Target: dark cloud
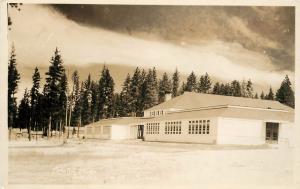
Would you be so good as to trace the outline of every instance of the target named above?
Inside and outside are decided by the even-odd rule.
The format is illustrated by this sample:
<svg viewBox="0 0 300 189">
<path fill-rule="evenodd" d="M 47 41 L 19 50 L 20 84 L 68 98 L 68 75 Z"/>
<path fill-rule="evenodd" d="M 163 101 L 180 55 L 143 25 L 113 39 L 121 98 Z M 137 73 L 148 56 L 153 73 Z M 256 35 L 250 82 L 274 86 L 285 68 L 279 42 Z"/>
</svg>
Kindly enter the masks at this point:
<svg viewBox="0 0 300 189">
<path fill-rule="evenodd" d="M 69 19 L 86 26 L 93 27 L 98 27 L 144 38 L 153 38 L 179 44 L 183 41 L 190 44 L 196 44 L 204 41 L 219 40 L 238 43 L 247 49 L 268 55 L 275 66 L 280 70 L 285 69 L 294 71 L 295 31 L 295 7 L 241 7 L 219 6 L 157 6 L 125 5 L 64 5 L 51 5 L 57 10 L 63 14 Z"/>
</svg>

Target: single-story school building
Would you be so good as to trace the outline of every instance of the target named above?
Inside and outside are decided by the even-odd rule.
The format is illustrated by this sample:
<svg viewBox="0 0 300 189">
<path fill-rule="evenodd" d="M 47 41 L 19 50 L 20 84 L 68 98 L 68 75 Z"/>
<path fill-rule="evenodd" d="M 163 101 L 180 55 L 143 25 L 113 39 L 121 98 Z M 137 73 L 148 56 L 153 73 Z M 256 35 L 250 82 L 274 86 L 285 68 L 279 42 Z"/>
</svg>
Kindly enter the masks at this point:
<svg viewBox="0 0 300 189">
<path fill-rule="evenodd" d="M 276 101 L 237 97 L 206 94 L 190 92 L 186 92 L 183 94 L 144 111 L 144 117 L 134 117 L 107 119 L 102 120 L 86 126 L 86 130 L 85 134 L 86 138 L 115 139 L 134 139 L 141 138 L 147 141 L 182 142 L 193 143 L 218 144 L 228 144 L 259 145 L 269 143 L 282 143 L 290 145 L 293 143 L 294 111 L 293 109 Z"/>
</svg>

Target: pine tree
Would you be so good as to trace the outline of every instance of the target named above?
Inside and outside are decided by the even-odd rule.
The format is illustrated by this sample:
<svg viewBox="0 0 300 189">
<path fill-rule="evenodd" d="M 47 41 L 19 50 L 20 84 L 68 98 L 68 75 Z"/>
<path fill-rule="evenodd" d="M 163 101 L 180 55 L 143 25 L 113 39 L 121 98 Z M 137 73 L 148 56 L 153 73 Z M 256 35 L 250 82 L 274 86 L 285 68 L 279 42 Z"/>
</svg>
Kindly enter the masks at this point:
<svg viewBox="0 0 300 189">
<path fill-rule="evenodd" d="M 99 111 L 98 109 L 99 114 L 98 115 L 99 119 L 103 119 L 112 117 L 113 115 L 113 103 L 114 87 L 114 83 L 113 79 L 110 74 L 109 70 L 104 65 L 102 72 L 101 77 L 99 81 Z"/>
<path fill-rule="evenodd" d="M 22 99 L 18 108 L 18 119 L 19 127 L 22 128 L 26 128 L 28 131 L 28 137 L 30 141 L 31 139 L 30 121 L 31 116 L 30 99 L 30 95 L 27 89 L 26 87 L 23 98 Z"/>
<path fill-rule="evenodd" d="M 141 92 L 141 88 L 142 82 L 140 69 L 137 67 L 131 79 L 130 86 L 130 94 L 131 98 L 129 104 L 131 104 L 130 110 L 130 114 L 132 115 L 136 114 L 139 108 L 139 100 Z"/>
<path fill-rule="evenodd" d="M 231 86 L 232 96 L 241 97 L 242 93 L 241 95 L 241 86 L 239 82 L 240 81 L 234 80 L 231 82 Z"/>
<path fill-rule="evenodd" d="M 246 89 L 246 93 L 245 97 L 249 98 L 253 98 L 253 93 L 254 89 L 253 91 L 253 85 L 250 79 L 247 81 Z"/>
<path fill-rule="evenodd" d="M 143 113 L 145 109 L 145 96 L 147 85 L 147 81 L 146 83 L 147 78 L 147 74 L 145 70 L 143 68 L 140 75 L 139 93 L 139 94 L 137 102 L 137 107 L 136 116 L 143 116 Z"/>
<path fill-rule="evenodd" d="M 193 71 L 188 77 L 187 80 L 185 91 L 194 92 L 198 89 L 197 88 L 196 76 Z"/>
<path fill-rule="evenodd" d="M 58 124 L 60 111 L 61 110 L 60 101 L 60 84 L 62 76 L 64 72 L 64 68 L 63 68 L 61 56 L 59 53 L 58 49 L 56 48 L 54 55 L 51 59 L 49 69 L 47 73 L 46 71 L 47 79 L 46 77 L 45 91 L 45 95 L 47 99 L 47 110 L 49 113 L 49 121 L 48 136 L 49 138 L 50 134 L 53 124 L 56 125 Z"/>
<path fill-rule="evenodd" d="M 149 69 L 147 76 L 145 83 L 146 81 L 145 86 L 148 86 L 145 89 L 144 104 L 144 108 L 147 109 L 152 107 L 156 105 L 157 105 L 158 101 L 158 96 L 156 83 L 156 79 L 154 78 L 155 74 L 153 74 L 153 70 Z"/>
<path fill-rule="evenodd" d="M 295 101 L 294 92 L 291 87 L 291 83 L 289 79 L 288 75 L 286 75 L 284 80 L 283 80 L 279 89 L 277 90 L 276 95 L 276 100 L 293 108 L 295 107 Z"/>
<path fill-rule="evenodd" d="M 262 90 L 260 97 L 260 99 L 265 99 L 265 95 L 263 91 Z"/>
<path fill-rule="evenodd" d="M 213 88 L 213 89 L 212 93 L 215 94 L 219 94 L 217 95 L 221 94 L 221 87 L 219 82 L 216 82 Z"/>
<path fill-rule="evenodd" d="M 273 87 L 270 87 L 269 92 L 266 96 L 266 98 L 264 99 L 270 100 L 274 100 L 274 94 L 272 88 Z"/>
<path fill-rule="evenodd" d="M 16 125 L 17 109 L 17 105 L 15 95 L 17 93 L 18 85 L 20 79 L 20 75 L 18 71 L 17 72 L 17 67 L 16 56 L 14 47 L 13 45 L 11 52 L 10 58 L 8 64 L 8 122 L 9 134 L 9 138 L 11 138 L 11 129 Z"/>
<path fill-rule="evenodd" d="M 31 128 L 34 128 L 37 132 L 37 128 L 39 113 L 37 109 L 39 101 L 39 95 L 40 81 L 41 79 L 39 71 L 37 67 L 36 67 L 34 71 L 34 73 L 32 77 L 33 83 L 33 85 L 30 92 L 31 104 L 31 122 L 29 131 L 31 131 Z"/>
<path fill-rule="evenodd" d="M 258 99 L 258 94 L 256 92 L 254 98 L 257 99 Z"/>
<path fill-rule="evenodd" d="M 241 96 L 243 97 L 247 97 L 247 82 L 243 79 L 241 83 Z"/>
<path fill-rule="evenodd" d="M 113 117 L 126 117 L 128 116 L 123 114 L 125 113 L 122 111 L 124 111 L 121 100 L 120 95 L 119 93 L 115 93 L 114 96 L 113 100 L 114 112 Z"/>
<path fill-rule="evenodd" d="M 73 87 L 70 102 L 71 107 L 70 108 L 70 114 L 69 119 L 71 119 L 71 125 L 74 126 L 78 125 L 78 123 L 80 115 L 80 107 L 78 107 L 79 105 L 80 96 L 79 92 L 80 88 L 79 79 L 80 81 L 79 75 L 77 70 L 75 70 L 72 75 Z"/>
<path fill-rule="evenodd" d="M 88 78 L 84 83 L 83 86 L 82 103 L 82 121 L 83 125 L 86 125 L 92 122 L 92 115 L 91 104 L 92 100 L 91 83 L 91 77 L 89 73 Z"/>
<path fill-rule="evenodd" d="M 209 93 L 210 88 L 211 90 L 211 84 L 212 86 L 211 80 L 207 72 L 206 74 L 201 76 L 198 84 L 198 92 L 203 93 Z"/>
<path fill-rule="evenodd" d="M 92 81 L 91 86 L 91 94 L 92 98 L 91 103 L 91 110 L 92 118 L 92 122 L 95 122 L 97 120 L 98 106 L 99 102 L 98 101 L 98 90 L 99 88 L 96 82 Z"/>
<path fill-rule="evenodd" d="M 120 94 L 121 95 L 117 95 L 116 98 L 118 112 L 118 116 L 125 117 L 129 116 L 131 112 L 131 108 L 129 108 L 133 105 L 131 103 L 133 102 L 130 89 L 131 89 L 131 78 L 129 74 L 128 74 L 123 84 L 122 90 Z"/>
<path fill-rule="evenodd" d="M 186 90 L 186 86 L 185 82 L 182 82 L 182 84 L 178 93 L 179 93 L 179 95 L 185 94 L 184 93 Z"/>
<path fill-rule="evenodd" d="M 163 75 L 162 79 L 159 82 L 159 92 L 158 103 L 161 103 L 165 101 L 165 97 L 167 94 L 171 94 L 172 90 L 171 82 L 168 77 L 167 73 L 165 72 Z"/>
<path fill-rule="evenodd" d="M 172 96 L 173 98 L 177 96 L 178 96 L 179 82 L 179 73 L 177 69 L 177 67 L 172 77 Z"/>
<path fill-rule="evenodd" d="M 62 128 L 63 126 L 67 126 L 68 123 L 67 122 L 66 114 L 67 114 L 68 98 L 67 94 L 68 86 L 68 81 L 67 76 L 65 72 L 65 70 L 63 70 L 61 78 L 59 85 L 59 91 L 60 89 L 59 96 L 59 104 L 60 108 L 59 117 L 59 137 L 60 137 L 62 130 L 63 132 Z"/>
</svg>

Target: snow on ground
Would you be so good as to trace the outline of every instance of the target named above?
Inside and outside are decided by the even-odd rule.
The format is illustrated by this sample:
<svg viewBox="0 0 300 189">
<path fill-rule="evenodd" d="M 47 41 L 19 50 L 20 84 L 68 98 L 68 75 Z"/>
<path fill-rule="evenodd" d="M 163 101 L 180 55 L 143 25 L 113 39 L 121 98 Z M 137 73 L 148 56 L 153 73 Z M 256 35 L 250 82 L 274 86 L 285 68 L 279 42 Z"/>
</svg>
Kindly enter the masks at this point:
<svg viewBox="0 0 300 189">
<path fill-rule="evenodd" d="M 284 147 L 252 146 L 226 146 L 195 144 L 165 143 L 153 142 L 144 142 L 139 140 L 123 141 L 95 140 L 79 141 L 73 140 L 65 144 L 58 140 L 40 141 L 11 141 L 9 144 L 9 184 L 160 184 L 164 185 L 203 184 L 237 184 L 254 183 L 258 185 L 268 185 L 285 186 L 292 183 L 293 175 L 292 148 Z"/>
</svg>

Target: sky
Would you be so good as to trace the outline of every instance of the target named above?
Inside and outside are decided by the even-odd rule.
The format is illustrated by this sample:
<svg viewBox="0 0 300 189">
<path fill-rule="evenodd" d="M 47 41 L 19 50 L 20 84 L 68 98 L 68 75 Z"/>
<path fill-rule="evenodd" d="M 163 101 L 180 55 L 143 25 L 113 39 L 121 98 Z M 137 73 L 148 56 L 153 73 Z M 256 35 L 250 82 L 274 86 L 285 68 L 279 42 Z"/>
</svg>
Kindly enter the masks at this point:
<svg viewBox="0 0 300 189">
<path fill-rule="evenodd" d="M 65 65 L 71 72 L 77 68 L 82 79 L 86 78 L 88 73 L 92 74 L 92 79 L 98 79 L 103 65 L 110 67 L 118 91 L 127 73 L 132 73 L 136 66 L 142 67 L 146 69 L 154 67 L 161 72 L 165 71 L 171 74 L 177 68 L 184 78 L 193 71 L 198 75 L 208 72 L 214 80 L 227 82 L 236 79 L 251 79 L 256 87 L 256 91 L 267 90 L 271 86 L 275 89 L 279 87 L 281 82 L 287 73 L 292 81 L 294 81 L 295 21 L 295 11 L 293 7 L 262 7 L 184 6 L 99 5 L 37 5 L 23 4 L 20 11 L 9 8 L 9 14 L 13 23 L 8 33 L 9 45 L 14 44 L 16 50 L 18 67 L 21 74 L 21 81 L 19 87 L 19 97 L 23 94 L 25 88 L 31 88 L 31 78 L 35 65 L 41 70 L 43 79 L 49 65 L 49 61 L 56 47 L 60 50 Z"/>
</svg>

